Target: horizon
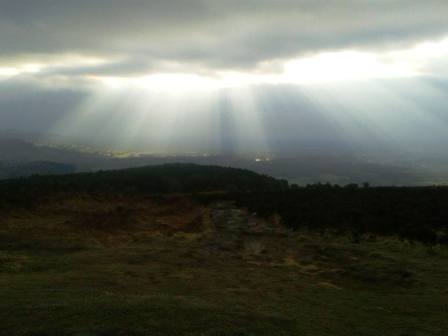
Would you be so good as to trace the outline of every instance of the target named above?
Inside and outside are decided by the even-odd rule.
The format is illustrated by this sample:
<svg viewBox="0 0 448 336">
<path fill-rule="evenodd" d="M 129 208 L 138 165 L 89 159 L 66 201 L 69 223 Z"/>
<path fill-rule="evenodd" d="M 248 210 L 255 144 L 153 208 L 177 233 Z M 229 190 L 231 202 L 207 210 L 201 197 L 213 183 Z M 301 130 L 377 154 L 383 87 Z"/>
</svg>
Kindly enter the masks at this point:
<svg viewBox="0 0 448 336">
<path fill-rule="evenodd" d="M 339 156 L 418 171 L 432 181 L 445 181 L 448 158 L 448 116 L 446 106 L 448 99 L 448 3 L 444 1 L 336 1 L 280 0 L 214 1 L 191 0 L 148 1 L 132 0 L 125 3 L 117 0 L 65 1 L 0 2 L 0 135 L 15 135 L 21 139 L 48 146 L 67 147 L 83 151 L 168 156 L 225 156 L 261 158 L 298 157 L 309 154 L 321 157 Z"/>
</svg>

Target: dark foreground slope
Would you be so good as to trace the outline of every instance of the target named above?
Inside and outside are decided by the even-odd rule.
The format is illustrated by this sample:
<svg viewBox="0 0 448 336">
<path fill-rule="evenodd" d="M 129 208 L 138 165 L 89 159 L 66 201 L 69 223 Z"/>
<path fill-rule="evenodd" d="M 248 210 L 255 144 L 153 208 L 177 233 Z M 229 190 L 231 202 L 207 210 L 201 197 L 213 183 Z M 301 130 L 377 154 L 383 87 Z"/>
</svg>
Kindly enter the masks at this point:
<svg viewBox="0 0 448 336">
<path fill-rule="evenodd" d="M 419 230 L 443 234 L 446 190 L 437 188 L 397 189 L 314 187 L 291 190 L 285 182 L 243 170 L 191 165 L 166 165 L 158 167 L 58 176 L 46 176 L 4 181 L 0 185 L 0 335 L 21 336 L 141 335 L 232 336 L 312 335 L 419 336 L 447 334 L 448 270 L 448 248 L 441 244 L 422 245 L 420 235 L 410 236 Z"/>
<path fill-rule="evenodd" d="M 448 298 L 448 249 L 441 246 L 428 247 L 391 238 L 372 238 L 356 243 L 349 237 L 300 231 L 292 232 L 279 225 L 275 217 L 264 219 L 229 202 L 214 202 L 204 206 L 194 201 L 189 195 L 97 194 L 79 192 L 49 197 L 28 208 L 20 207 L 4 209 L 0 218 L 0 334 L 14 336 L 72 336 L 91 335 L 104 336 L 137 335 L 236 336 L 308 335 L 317 336 L 376 335 L 445 336 L 448 329 L 446 305 Z"/>
</svg>

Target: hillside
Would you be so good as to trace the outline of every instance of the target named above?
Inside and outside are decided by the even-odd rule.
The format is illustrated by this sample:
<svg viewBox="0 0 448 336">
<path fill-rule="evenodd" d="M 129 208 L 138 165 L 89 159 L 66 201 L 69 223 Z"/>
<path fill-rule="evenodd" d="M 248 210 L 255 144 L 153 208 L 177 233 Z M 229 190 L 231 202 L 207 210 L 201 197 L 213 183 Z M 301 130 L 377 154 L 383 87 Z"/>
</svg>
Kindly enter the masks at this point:
<svg viewBox="0 0 448 336">
<path fill-rule="evenodd" d="M 76 169 L 73 165 L 44 161 L 36 161 L 32 162 L 10 164 L 0 163 L 0 180 L 5 179 L 17 178 L 22 177 L 26 177 L 34 175 L 57 175 L 74 173 Z"/>
<path fill-rule="evenodd" d="M 5 180 L 0 182 L 0 195 L 5 203 L 27 203 L 59 193 L 93 192 L 98 193 L 118 193 L 123 194 L 188 192 L 186 193 L 220 191 L 248 191 L 279 190 L 288 188 L 288 183 L 283 180 L 279 180 L 247 170 L 214 166 L 203 166 L 192 164 L 167 164 L 158 166 L 151 166 L 118 170 L 101 171 L 92 173 L 82 173 L 62 175 L 54 175 L 34 176 L 27 178 Z"/>
<path fill-rule="evenodd" d="M 112 193 L 107 196 L 80 194 L 69 197 L 48 199 L 32 209 L 10 209 L 0 217 L 0 316 L 3 332 L 8 335 L 117 335 L 242 335 L 378 335 L 444 335 L 447 329 L 446 306 L 448 282 L 448 249 L 440 246 L 429 248 L 417 243 L 408 243 L 392 238 L 372 238 L 356 244 L 349 236 L 320 235 L 305 231 L 292 232 L 279 225 L 275 218 L 263 219 L 229 202 L 216 202 L 206 206 L 196 203 L 186 196 L 117 196 Z"/>
<path fill-rule="evenodd" d="M 443 206 L 447 191 L 443 188 L 370 188 L 315 186 L 304 188 L 289 187 L 286 182 L 244 170 L 209 166 L 175 164 L 126 170 L 56 176 L 35 176 L 30 178 L 1 181 L 0 186 L 0 319 L 3 333 L 11 336 L 150 335 L 226 336 L 281 335 L 411 335 L 415 336 L 444 335 L 448 327 L 446 316 L 448 281 L 448 247 L 410 234 L 444 229 L 437 224 L 445 215 Z M 422 227 L 400 223 L 397 219 L 409 220 L 410 209 L 421 210 L 418 201 L 433 215 L 414 218 Z M 386 223 L 389 231 L 376 231 L 375 221 Z M 388 203 L 400 210 L 396 213 L 383 208 Z M 371 227 L 363 216 L 371 220 Z"/>
<path fill-rule="evenodd" d="M 446 220 L 448 211 L 445 205 L 448 200 L 448 187 L 370 187 L 367 183 L 363 187 L 353 184 L 343 186 L 327 184 L 318 184 L 301 187 L 290 185 L 286 181 L 242 169 L 186 164 L 167 164 L 163 165 L 116 170 L 60 175 L 48 175 L 0 181 L 0 207 L 5 209 L 19 207 L 30 208 L 49 198 L 73 196 L 79 193 L 88 193 L 96 195 L 107 195 L 111 194 L 128 196 L 179 193 L 188 194 L 197 201 L 206 204 L 215 201 L 227 200 L 236 202 L 240 207 L 245 207 L 265 217 L 280 216 L 283 225 L 293 230 L 304 229 L 321 232 L 330 231 L 341 234 L 349 233 L 358 239 L 364 235 L 396 236 L 402 239 L 415 240 L 429 244 L 448 244 L 448 228 Z"/>
</svg>

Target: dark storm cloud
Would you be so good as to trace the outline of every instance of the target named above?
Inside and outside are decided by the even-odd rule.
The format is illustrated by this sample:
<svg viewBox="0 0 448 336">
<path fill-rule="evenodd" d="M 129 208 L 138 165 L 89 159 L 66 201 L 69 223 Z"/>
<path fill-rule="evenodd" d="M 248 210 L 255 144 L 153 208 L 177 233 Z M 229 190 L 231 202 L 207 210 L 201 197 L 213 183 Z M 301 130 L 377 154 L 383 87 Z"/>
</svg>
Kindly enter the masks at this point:
<svg viewBox="0 0 448 336">
<path fill-rule="evenodd" d="M 252 69 L 261 62 L 289 58 L 299 55 L 321 51 L 349 48 L 367 48 L 380 49 L 399 46 L 430 38 L 437 38 L 448 32 L 448 2 L 444 0 L 412 1 L 398 0 L 334 0 L 172 0 L 147 1 L 139 0 L 15 0 L 0 0 L 0 65 L 17 59 L 37 60 L 52 56 L 74 54 L 111 59 L 107 64 L 66 68 L 62 67 L 51 69 L 65 73 L 130 74 L 141 72 L 167 71 L 180 68 L 206 71 L 216 69 Z"/>
</svg>

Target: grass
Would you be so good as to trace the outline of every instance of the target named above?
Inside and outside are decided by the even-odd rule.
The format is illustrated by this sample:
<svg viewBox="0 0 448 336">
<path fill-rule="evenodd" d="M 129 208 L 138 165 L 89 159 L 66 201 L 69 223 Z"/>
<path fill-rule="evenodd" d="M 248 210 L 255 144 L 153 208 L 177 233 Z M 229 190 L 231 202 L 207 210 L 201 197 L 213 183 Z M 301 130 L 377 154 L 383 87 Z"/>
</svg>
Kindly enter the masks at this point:
<svg viewBox="0 0 448 336">
<path fill-rule="evenodd" d="M 444 247 L 429 248 L 420 244 L 374 237 L 357 244 L 347 237 L 300 232 L 294 233 L 279 229 L 253 230 L 245 223 L 258 221 L 241 210 L 221 205 L 218 217 L 216 208 L 200 206 L 182 197 L 155 200 L 144 198 L 127 199 L 118 197 L 97 198 L 82 195 L 59 201 L 50 201 L 32 210 L 10 211 L 2 216 L 0 223 L 0 334 L 12 335 L 202 335 L 211 336 L 288 335 L 448 335 L 448 249 Z M 233 229 L 225 229 L 229 220 Z"/>
</svg>

